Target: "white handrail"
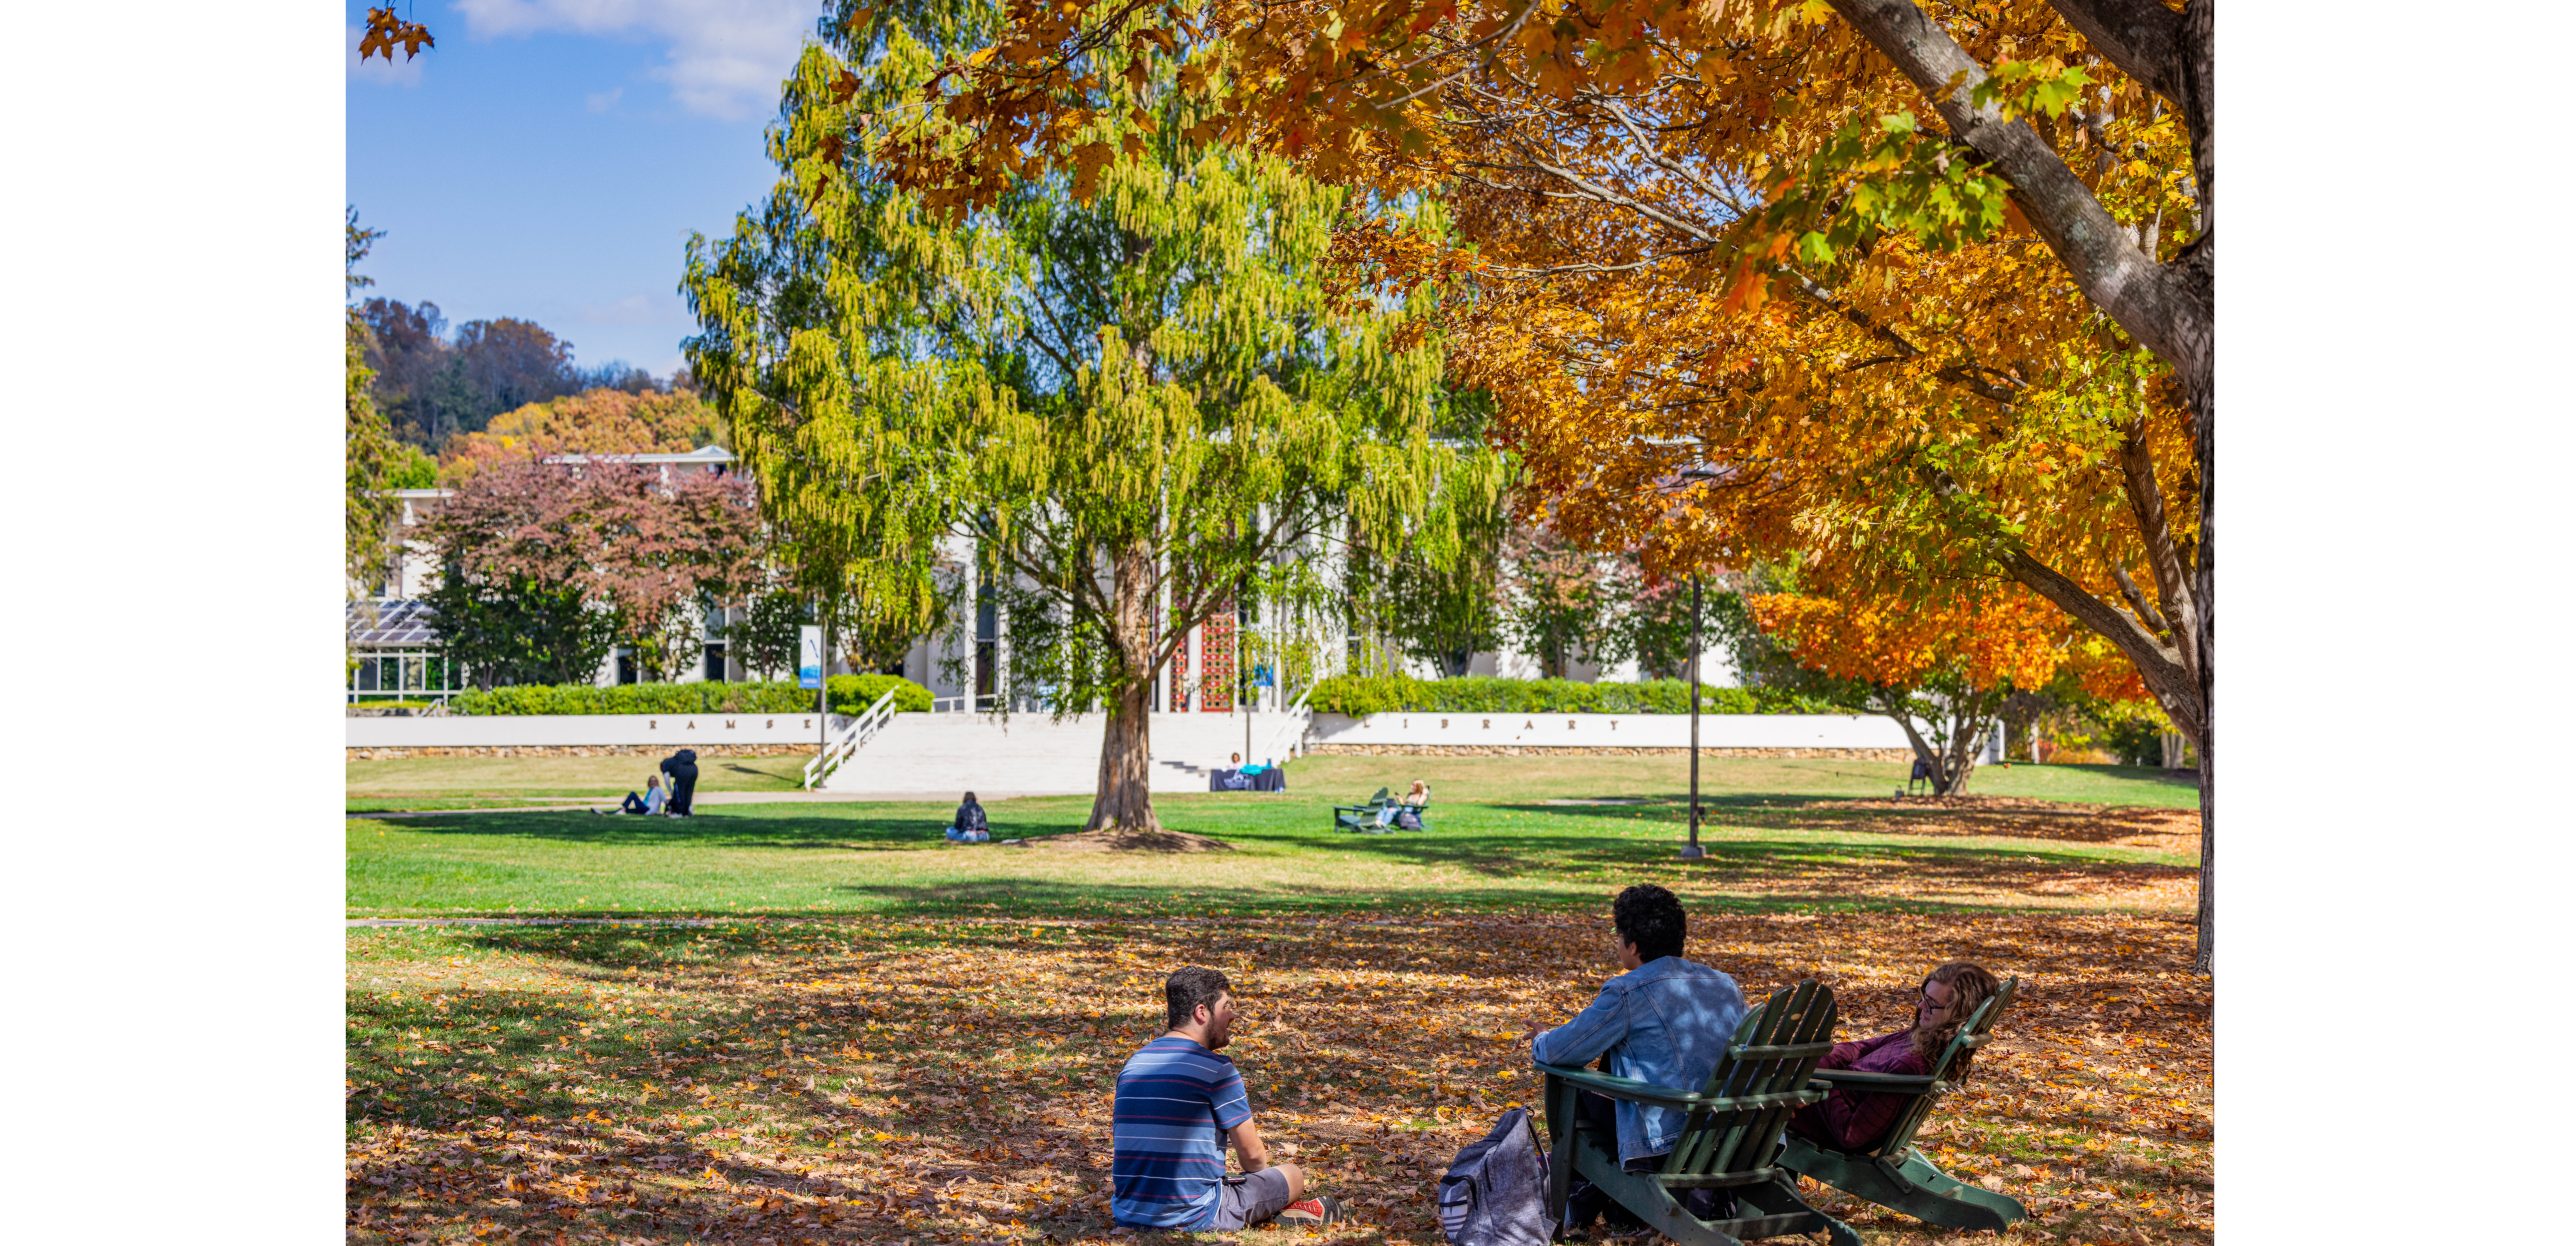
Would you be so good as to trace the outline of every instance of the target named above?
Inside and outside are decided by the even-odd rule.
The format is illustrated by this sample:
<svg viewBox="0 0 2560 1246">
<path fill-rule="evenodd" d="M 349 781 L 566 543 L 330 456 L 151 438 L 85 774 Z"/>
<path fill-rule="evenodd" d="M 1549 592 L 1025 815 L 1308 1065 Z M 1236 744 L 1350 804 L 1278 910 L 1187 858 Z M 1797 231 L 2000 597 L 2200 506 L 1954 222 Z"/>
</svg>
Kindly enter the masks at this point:
<svg viewBox="0 0 2560 1246">
<path fill-rule="evenodd" d="M 1303 690 L 1285 712 L 1286 717 L 1300 719 L 1300 725 L 1295 735 L 1291 737 L 1281 753 L 1285 759 L 1294 760 L 1300 755 L 1307 735 L 1312 729 L 1312 715 L 1305 712 L 1305 708 L 1312 695 L 1314 685 Z"/>
<path fill-rule="evenodd" d="M 830 743 L 803 768 L 803 790 L 813 789 L 835 770 L 859 747 L 878 732 L 895 714 L 895 693 L 885 693 L 852 722 L 842 737 Z"/>
</svg>

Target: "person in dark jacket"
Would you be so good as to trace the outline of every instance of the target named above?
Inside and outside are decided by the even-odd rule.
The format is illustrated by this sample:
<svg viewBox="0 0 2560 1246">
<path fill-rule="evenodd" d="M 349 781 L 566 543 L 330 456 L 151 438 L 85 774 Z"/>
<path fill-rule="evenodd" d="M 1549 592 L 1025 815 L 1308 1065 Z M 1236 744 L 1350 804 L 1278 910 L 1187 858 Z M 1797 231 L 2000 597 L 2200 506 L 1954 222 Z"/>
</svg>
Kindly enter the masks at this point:
<svg viewBox="0 0 2560 1246">
<path fill-rule="evenodd" d="M 953 820 L 951 838 L 959 842 L 986 842 L 990 838 L 988 817 L 973 792 L 966 792 Z"/>
<path fill-rule="evenodd" d="M 670 779 L 670 793 L 665 812 L 674 816 L 690 816 L 692 795 L 698 775 L 695 752 L 689 749 L 681 749 L 660 763 L 660 771 Z"/>
</svg>

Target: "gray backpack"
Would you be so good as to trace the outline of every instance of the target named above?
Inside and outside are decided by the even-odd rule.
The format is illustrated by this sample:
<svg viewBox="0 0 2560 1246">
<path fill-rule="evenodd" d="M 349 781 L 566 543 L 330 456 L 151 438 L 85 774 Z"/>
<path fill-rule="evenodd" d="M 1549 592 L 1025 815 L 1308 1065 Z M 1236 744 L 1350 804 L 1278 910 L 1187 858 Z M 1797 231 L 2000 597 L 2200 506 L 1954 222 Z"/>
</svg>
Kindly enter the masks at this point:
<svg viewBox="0 0 2560 1246">
<path fill-rule="evenodd" d="M 1439 1215 L 1448 1239 L 1457 1246 L 1545 1246 L 1557 1225 L 1546 1209 L 1548 1165 L 1525 1107 L 1507 1110 L 1487 1137 L 1459 1150 L 1439 1188 Z"/>
</svg>

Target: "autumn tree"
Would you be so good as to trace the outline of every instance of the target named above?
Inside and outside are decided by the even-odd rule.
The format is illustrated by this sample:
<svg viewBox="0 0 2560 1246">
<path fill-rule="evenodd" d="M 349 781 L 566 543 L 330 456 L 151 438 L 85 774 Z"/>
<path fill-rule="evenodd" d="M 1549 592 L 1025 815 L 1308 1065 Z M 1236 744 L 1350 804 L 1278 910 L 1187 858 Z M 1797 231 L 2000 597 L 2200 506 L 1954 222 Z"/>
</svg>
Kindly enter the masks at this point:
<svg viewBox="0 0 2560 1246">
<path fill-rule="evenodd" d="M 368 327 L 351 304 L 345 316 L 345 559 L 351 594 L 384 581 L 397 557 L 391 542 L 391 530 L 396 511 L 386 478 L 397 467 L 398 454 L 387 424 L 373 400 L 373 372 L 363 361 Z M 359 227 L 356 210 L 350 205 L 345 216 L 346 282 L 348 294 L 371 284 L 372 278 L 357 274 L 356 267 L 384 231 Z"/>
<path fill-rule="evenodd" d="M 750 588 L 758 530 L 752 489 L 737 478 L 697 472 L 668 486 L 649 468 L 607 460 L 571 466 L 509 459 L 488 465 L 460 484 L 427 518 L 421 535 L 441 560 L 438 583 L 425 595 L 449 654 L 484 683 L 587 683 L 616 644 L 630 646 L 641 669 L 657 679 L 675 678 L 700 656 L 702 607 L 740 597 Z"/>
<path fill-rule="evenodd" d="M 2011 696 L 2043 687 L 2052 679 L 2069 646 L 2071 621 L 2047 601 L 2015 589 L 1994 595 L 1925 604 L 1894 600 L 1866 601 L 1788 593 L 1752 596 L 1749 604 L 1755 621 L 1796 663 L 1827 678 L 1817 691 L 1829 699 L 1891 717 L 1904 731 L 1915 753 L 1928 764 L 1934 793 L 1961 796 L 1992 725 Z"/>
<path fill-rule="evenodd" d="M 597 386 L 578 393 L 521 406 L 492 418 L 485 428 L 453 438 L 441 457 L 448 476 L 463 479 L 480 465 L 504 459 L 538 458 L 558 453 L 617 454 L 684 452 L 727 439 L 714 408 L 693 391 L 630 390 Z"/>
<path fill-rule="evenodd" d="M 1114 108 L 1076 121 L 1100 141 L 1074 169 L 1027 181 L 970 214 L 939 214 L 883 176 L 891 119 L 914 112 L 942 59 L 991 35 L 1003 17 L 993 3 L 875 7 L 833 5 L 788 85 L 771 141 L 783 178 L 726 243 L 693 245 L 685 287 L 704 328 L 686 347 L 693 371 L 729 417 L 776 521 L 847 568 L 910 586 L 939 537 L 964 537 L 993 562 L 993 587 L 1009 596 L 1018 686 L 1045 686 L 1054 712 L 1105 711 L 1105 738 L 1090 826 L 1150 829 L 1148 714 L 1153 680 L 1186 632 L 1253 582 L 1275 593 L 1277 553 L 1355 522 L 1363 532 L 1397 531 L 1435 509 L 1435 493 L 1468 488 L 1466 458 L 1431 441 L 1441 356 L 1421 335 L 1428 289 L 1390 310 L 1337 306 L 1324 287 L 1329 239 L 1345 200 L 1268 157 L 1188 138 L 1200 99 L 1115 70 Z"/>
</svg>

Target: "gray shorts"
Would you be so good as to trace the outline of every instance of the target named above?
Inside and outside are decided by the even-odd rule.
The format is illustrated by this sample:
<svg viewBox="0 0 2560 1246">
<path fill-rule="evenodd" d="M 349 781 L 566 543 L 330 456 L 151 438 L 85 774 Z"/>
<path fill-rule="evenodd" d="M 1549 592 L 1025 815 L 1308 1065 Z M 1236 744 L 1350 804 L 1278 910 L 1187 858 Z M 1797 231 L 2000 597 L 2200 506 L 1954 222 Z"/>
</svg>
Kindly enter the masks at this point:
<svg viewBox="0 0 2560 1246">
<path fill-rule="evenodd" d="M 1287 1176 L 1275 1165 L 1249 1173 L 1223 1177 L 1220 1189 L 1218 1210 L 1207 1231 L 1224 1231 L 1244 1228 L 1270 1220 L 1289 1204 Z"/>
</svg>

